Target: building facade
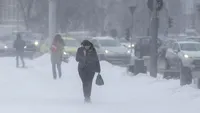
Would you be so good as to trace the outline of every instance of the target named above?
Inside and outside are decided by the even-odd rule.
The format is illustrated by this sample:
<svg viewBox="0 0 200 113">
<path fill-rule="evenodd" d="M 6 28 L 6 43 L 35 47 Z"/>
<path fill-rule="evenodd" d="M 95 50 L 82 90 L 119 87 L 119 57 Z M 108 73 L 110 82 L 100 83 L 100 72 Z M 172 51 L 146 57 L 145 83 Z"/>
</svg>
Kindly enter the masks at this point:
<svg viewBox="0 0 200 113">
<path fill-rule="evenodd" d="M 17 0 L 0 0 L 0 24 L 9 24 L 13 25 L 14 24 L 18 24 L 23 20 L 20 12 L 20 8 Z"/>
</svg>

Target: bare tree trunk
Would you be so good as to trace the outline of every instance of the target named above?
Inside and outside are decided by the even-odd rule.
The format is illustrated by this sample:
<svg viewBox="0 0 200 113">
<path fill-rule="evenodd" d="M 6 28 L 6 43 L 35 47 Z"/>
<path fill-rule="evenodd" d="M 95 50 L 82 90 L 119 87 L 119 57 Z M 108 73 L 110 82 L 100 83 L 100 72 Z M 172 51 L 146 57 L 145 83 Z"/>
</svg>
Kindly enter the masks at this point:
<svg viewBox="0 0 200 113">
<path fill-rule="evenodd" d="M 26 30 L 29 30 L 30 29 L 30 25 L 31 13 L 33 6 L 33 2 L 34 4 L 35 0 L 29 0 L 25 1 L 21 0 L 18 0 L 20 8 L 21 9 L 24 20 L 25 26 L 26 26 Z"/>
</svg>

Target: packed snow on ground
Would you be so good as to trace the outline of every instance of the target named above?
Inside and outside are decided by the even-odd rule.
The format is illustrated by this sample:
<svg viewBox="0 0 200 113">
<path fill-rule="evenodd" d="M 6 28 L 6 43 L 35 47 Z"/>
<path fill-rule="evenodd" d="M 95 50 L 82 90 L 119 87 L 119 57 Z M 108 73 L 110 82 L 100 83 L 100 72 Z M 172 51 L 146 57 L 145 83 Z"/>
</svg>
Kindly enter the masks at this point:
<svg viewBox="0 0 200 113">
<path fill-rule="evenodd" d="M 84 104 L 82 93 L 81 84 L 77 71 L 77 63 L 72 57 L 67 65 L 65 62 L 62 66 L 63 70 L 63 78 L 59 80 L 53 80 L 49 55 L 45 55 L 32 61 L 26 60 L 28 68 L 24 69 L 23 68 L 15 69 L 15 58 L 0 58 L 1 65 L 0 66 L 1 70 L 0 79 L 0 113 L 200 113 L 200 91 L 191 86 L 180 87 L 178 80 L 166 80 L 159 78 L 155 79 L 145 75 L 131 76 L 126 73 L 126 69 L 114 66 L 106 62 L 101 62 L 102 71 L 102 75 L 105 81 L 105 85 L 101 87 L 96 86 L 94 82 L 92 97 L 92 104 Z"/>
</svg>

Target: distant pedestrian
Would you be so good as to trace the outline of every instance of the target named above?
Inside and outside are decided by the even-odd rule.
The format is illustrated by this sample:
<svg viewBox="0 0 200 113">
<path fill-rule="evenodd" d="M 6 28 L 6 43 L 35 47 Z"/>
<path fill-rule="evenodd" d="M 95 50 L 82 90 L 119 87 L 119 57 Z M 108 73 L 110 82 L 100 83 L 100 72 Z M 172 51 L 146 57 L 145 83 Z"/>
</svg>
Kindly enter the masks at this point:
<svg viewBox="0 0 200 113">
<path fill-rule="evenodd" d="M 13 45 L 16 50 L 15 54 L 16 52 L 16 67 L 19 67 L 19 58 L 20 58 L 22 63 L 22 67 L 25 67 L 24 56 L 24 49 L 26 45 L 25 41 L 23 40 L 22 39 L 20 34 L 17 34 L 17 39 L 15 40 Z"/>
<path fill-rule="evenodd" d="M 85 99 L 85 102 L 91 102 L 90 96 L 91 96 L 92 87 L 92 83 L 95 73 L 95 72 L 100 73 L 100 65 L 99 61 L 95 48 L 94 48 L 92 43 L 87 40 L 85 40 L 81 43 L 82 45 L 82 47 L 79 47 L 77 51 L 76 57 L 76 61 L 80 64 L 78 64 L 78 69 L 79 75 L 81 79 L 83 86 L 83 91 Z"/>
<path fill-rule="evenodd" d="M 51 60 L 52 66 L 53 78 L 56 79 L 57 79 L 57 73 L 56 68 L 57 68 L 59 76 L 60 79 L 62 75 L 61 67 L 62 59 L 62 58 L 64 46 L 64 42 L 61 36 L 62 35 L 57 34 L 54 38 L 50 49 L 51 49 Z"/>
</svg>

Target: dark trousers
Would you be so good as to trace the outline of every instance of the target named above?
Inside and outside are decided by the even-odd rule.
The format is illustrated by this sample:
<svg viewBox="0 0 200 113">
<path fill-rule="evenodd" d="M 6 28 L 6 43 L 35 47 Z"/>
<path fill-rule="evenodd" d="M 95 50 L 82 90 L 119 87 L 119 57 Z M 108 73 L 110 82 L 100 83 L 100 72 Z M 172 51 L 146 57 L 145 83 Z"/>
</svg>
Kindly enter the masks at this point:
<svg viewBox="0 0 200 113">
<path fill-rule="evenodd" d="M 77 70 L 79 71 L 79 75 L 81 79 L 83 86 L 83 91 L 85 99 L 90 99 L 92 88 L 92 84 L 95 73 L 96 72 L 92 72 L 88 70 L 81 69 Z"/>
<path fill-rule="evenodd" d="M 21 60 L 23 68 L 24 67 L 25 67 L 24 57 L 23 52 L 16 52 L 16 65 L 18 68 L 19 64 L 19 58 Z"/>
<path fill-rule="evenodd" d="M 52 66 L 53 77 L 56 78 L 57 78 L 57 73 L 56 68 L 57 68 L 60 79 L 62 75 L 61 67 L 61 63 L 53 63 Z"/>
</svg>

